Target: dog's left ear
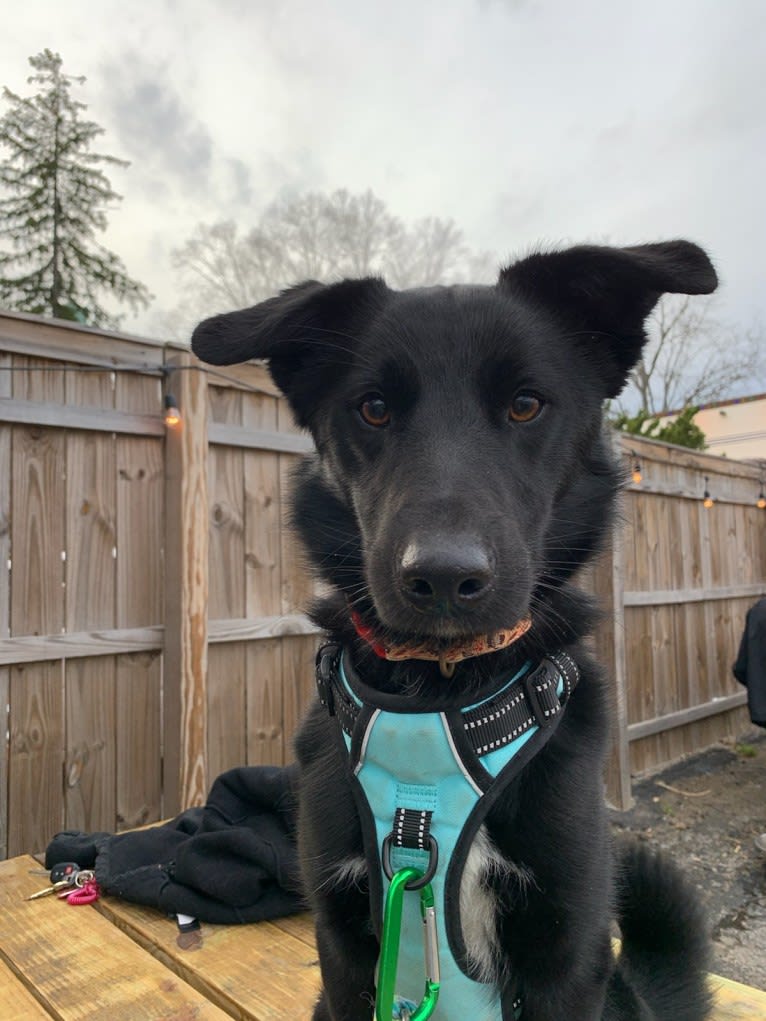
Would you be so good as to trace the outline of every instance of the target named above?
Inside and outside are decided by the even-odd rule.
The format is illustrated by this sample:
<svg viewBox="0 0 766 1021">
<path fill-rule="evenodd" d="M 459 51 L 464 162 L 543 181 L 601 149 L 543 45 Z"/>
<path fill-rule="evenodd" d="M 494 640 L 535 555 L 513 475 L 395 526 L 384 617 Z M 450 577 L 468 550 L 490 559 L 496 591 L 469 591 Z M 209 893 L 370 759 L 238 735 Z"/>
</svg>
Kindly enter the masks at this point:
<svg viewBox="0 0 766 1021">
<path fill-rule="evenodd" d="M 542 304 L 572 325 L 577 340 L 598 358 L 605 377 L 607 397 L 617 396 L 647 339 L 643 328 L 646 319 L 663 293 L 706 294 L 715 290 L 718 281 L 714 268 L 705 252 L 691 241 L 676 241 L 623 248 L 579 246 L 559 252 L 533 254 L 501 271 L 498 286 Z"/>
<path fill-rule="evenodd" d="M 327 285 L 312 280 L 297 285 L 253 307 L 209 318 L 198 325 L 192 335 L 192 350 L 202 360 L 215 365 L 227 365 L 254 359 L 266 359 L 275 382 L 289 400 L 299 424 L 307 427 L 311 409 L 321 393 L 325 372 L 336 379 L 350 361 L 358 332 L 382 304 L 389 292 L 384 282 L 377 278 L 366 278 Z"/>
</svg>

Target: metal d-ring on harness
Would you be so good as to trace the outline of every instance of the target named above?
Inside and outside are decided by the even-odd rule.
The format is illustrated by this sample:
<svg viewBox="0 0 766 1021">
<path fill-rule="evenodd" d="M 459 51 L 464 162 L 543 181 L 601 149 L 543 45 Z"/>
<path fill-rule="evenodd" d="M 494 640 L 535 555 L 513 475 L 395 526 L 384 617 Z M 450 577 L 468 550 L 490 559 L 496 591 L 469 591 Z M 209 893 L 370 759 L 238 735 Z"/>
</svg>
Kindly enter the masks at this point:
<svg viewBox="0 0 766 1021">
<path fill-rule="evenodd" d="M 511 982 L 499 988 L 472 977 L 463 938 L 458 904 L 463 869 L 477 832 L 494 801 L 530 759 L 540 751 L 555 730 L 580 673 L 574 661 L 563 650 L 544 657 L 535 667 L 529 661 L 488 698 L 445 713 L 412 706 L 411 700 L 383 695 L 365 686 L 338 645 L 327 644 L 317 656 L 317 682 L 321 701 L 338 723 L 337 737 L 348 759 L 370 873 L 370 903 L 373 922 L 380 935 L 375 1021 L 426 1021 L 436 1010 L 440 987 L 444 989 L 448 1017 L 481 1016 L 503 1021 L 520 1018 L 520 990 Z M 425 987 L 420 1003 L 412 1000 L 421 984 L 425 957 Z M 419 892 L 420 910 L 405 895 L 409 892 Z M 423 931 L 424 956 L 418 951 L 418 928 Z"/>
</svg>

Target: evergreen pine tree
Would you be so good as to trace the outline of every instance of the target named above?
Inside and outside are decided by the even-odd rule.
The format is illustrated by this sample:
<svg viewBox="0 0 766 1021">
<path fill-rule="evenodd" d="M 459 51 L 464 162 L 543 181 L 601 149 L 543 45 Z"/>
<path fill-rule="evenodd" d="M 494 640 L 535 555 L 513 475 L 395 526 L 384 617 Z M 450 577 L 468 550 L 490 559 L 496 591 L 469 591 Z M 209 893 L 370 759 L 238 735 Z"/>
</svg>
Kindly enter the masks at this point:
<svg viewBox="0 0 766 1021">
<path fill-rule="evenodd" d="M 143 285 L 129 278 L 119 257 L 97 242 L 96 235 L 107 227 L 107 206 L 121 198 L 113 189 L 101 166 L 127 166 L 126 161 L 89 151 L 92 142 L 104 129 L 82 117 L 85 106 L 70 96 L 72 84 L 82 85 L 86 78 L 63 75 L 61 57 L 47 49 L 28 60 L 35 72 L 27 81 L 40 87 L 36 94 L 24 99 L 4 87 L 3 96 L 10 106 L 0 120 L 0 146 L 10 151 L 0 166 L 0 307 L 78 321 L 97 326 L 117 327 L 119 321 L 101 306 L 100 299 L 105 293 L 135 309 L 148 304 L 151 296 Z"/>
</svg>

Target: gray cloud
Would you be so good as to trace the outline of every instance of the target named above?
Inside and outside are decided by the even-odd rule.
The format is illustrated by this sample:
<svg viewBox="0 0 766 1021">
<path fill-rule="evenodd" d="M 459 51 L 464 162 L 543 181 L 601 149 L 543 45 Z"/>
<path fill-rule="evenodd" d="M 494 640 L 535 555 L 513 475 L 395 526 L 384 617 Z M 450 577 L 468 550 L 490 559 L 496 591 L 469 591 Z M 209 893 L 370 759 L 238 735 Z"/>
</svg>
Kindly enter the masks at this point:
<svg viewBox="0 0 766 1021">
<path fill-rule="evenodd" d="M 130 154 L 130 159 L 153 172 L 155 185 L 164 190 L 181 185 L 187 189 L 203 192 L 209 188 L 213 159 L 213 140 L 210 131 L 185 104 L 168 78 L 167 68 L 145 60 L 134 51 L 127 51 L 123 59 L 101 65 L 100 75 L 103 82 L 108 84 L 107 93 L 110 105 L 110 118 L 123 150 Z"/>
</svg>

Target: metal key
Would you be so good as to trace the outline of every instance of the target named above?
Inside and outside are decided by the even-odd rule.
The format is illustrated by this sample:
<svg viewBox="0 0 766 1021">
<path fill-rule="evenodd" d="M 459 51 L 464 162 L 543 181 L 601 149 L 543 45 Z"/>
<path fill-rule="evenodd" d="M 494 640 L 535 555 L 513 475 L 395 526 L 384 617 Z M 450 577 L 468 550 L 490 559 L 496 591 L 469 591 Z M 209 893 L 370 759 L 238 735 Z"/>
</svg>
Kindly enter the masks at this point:
<svg viewBox="0 0 766 1021">
<path fill-rule="evenodd" d="M 29 895 L 25 899 L 29 901 L 41 898 L 56 893 L 64 889 L 73 887 L 75 880 L 73 876 L 59 881 L 46 888 Z"/>
</svg>

